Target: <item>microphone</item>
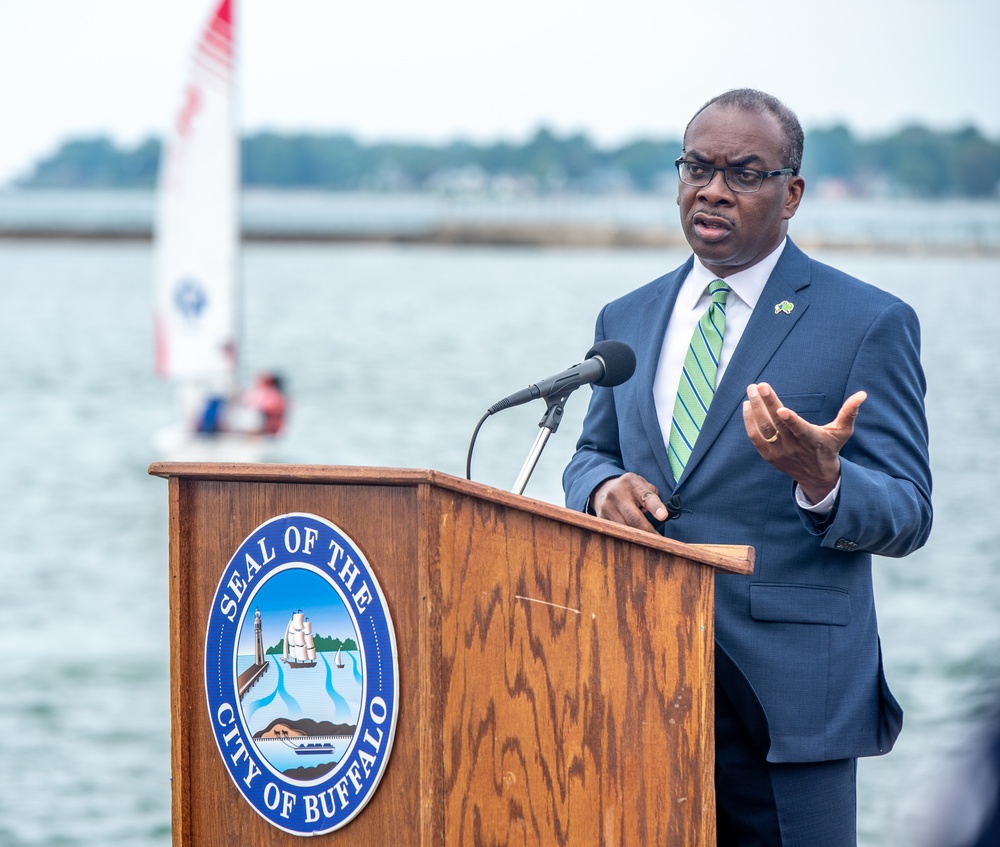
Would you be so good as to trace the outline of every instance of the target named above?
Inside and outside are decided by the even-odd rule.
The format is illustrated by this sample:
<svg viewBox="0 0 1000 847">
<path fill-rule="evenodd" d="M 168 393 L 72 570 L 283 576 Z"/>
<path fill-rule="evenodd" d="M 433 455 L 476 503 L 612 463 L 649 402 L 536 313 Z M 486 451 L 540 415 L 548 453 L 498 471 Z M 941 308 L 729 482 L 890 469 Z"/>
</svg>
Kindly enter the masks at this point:
<svg viewBox="0 0 1000 847">
<path fill-rule="evenodd" d="M 606 340 L 597 343 L 586 354 L 585 360 L 553 376 L 544 379 L 506 397 L 489 408 L 487 415 L 540 398 L 568 394 L 584 384 L 593 384 L 605 387 L 614 387 L 628 380 L 634 372 L 636 363 L 634 351 L 625 342 Z"/>
</svg>

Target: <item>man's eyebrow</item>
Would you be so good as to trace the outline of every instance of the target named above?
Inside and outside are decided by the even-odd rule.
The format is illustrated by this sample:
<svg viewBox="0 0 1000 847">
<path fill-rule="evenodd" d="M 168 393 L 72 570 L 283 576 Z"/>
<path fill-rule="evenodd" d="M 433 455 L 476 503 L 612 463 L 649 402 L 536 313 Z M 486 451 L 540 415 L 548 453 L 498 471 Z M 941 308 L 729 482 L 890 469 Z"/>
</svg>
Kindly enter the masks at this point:
<svg viewBox="0 0 1000 847">
<path fill-rule="evenodd" d="M 764 162 L 758 154 L 751 153 L 736 159 L 727 160 L 729 167 L 745 167 L 752 164 Z M 700 162 L 708 164 L 712 163 L 712 158 L 695 150 L 684 150 L 684 158 L 692 158 Z"/>
<path fill-rule="evenodd" d="M 734 160 L 730 160 L 730 166 L 735 167 L 744 167 L 751 164 L 758 164 L 763 162 L 763 159 L 758 155 L 752 153 Z"/>
</svg>

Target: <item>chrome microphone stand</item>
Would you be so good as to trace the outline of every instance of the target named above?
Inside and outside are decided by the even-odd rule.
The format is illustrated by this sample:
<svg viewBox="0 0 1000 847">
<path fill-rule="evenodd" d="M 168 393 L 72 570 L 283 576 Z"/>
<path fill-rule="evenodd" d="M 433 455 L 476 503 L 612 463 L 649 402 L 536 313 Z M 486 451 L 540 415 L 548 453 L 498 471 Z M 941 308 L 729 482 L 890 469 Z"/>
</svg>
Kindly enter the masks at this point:
<svg viewBox="0 0 1000 847">
<path fill-rule="evenodd" d="M 561 421 L 565 403 L 572 390 L 545 397 L 546 407 L 546 412 L 539 423 L 540 431 L 528 456 L 525 461 L 512 489 L 514 494 L 522 494 L 538 461 L 548 439 L 557 429 Z"/>
</svg>

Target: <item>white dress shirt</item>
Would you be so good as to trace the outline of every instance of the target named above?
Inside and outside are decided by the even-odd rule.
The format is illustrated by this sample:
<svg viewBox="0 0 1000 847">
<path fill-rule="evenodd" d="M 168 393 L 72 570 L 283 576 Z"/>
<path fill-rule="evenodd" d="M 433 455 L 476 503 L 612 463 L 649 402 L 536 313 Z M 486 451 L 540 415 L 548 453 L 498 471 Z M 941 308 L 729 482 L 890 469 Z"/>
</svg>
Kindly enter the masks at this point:
<svg viewBox="0 0 1000 847">
<path fill-rule="evenodd" d="M 709 284 L 719 278 L 702 264 L 696 255 L 692 268 L 681 287 L 668 324 L 660 354 L 653 386 L 654 402 L 664 443 L 668 444 L 676 395 L 689 345 L 697 324 L 710 305 Z M 717 375 L 718 384 L 744 332 L 765 285 L 781 255 L 787 239 L 783 240 L 769 255 L 749 268 L 723 278 L 730 288 L 726 303 L 726 322 Z M 834 490 L 818 504 L 811 504 L 797 485 L 795 489 L 797 502 L 802 508 L 824 515 L 832 510 L 840 485 L 839 480 Z"/>
</svg>

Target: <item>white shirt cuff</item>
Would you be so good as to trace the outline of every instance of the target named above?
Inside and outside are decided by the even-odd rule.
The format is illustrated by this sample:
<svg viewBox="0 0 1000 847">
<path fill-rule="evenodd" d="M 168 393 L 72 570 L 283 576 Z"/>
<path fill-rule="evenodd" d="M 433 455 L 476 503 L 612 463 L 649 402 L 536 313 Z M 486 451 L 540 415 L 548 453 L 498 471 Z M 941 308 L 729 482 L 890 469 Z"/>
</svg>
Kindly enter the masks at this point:
<svg viewBox="0 0 1000 847">
<path fill-rule="evenodd" d="M 800 485 L 796 484 L 795 489 L 795 497 L 797 505 L 804 510 L 823 516 L 830 514 L 836 501 L 841 485 L 841 480 L 840 477 L 831 492 L 818 503 L 812 504 L 805 495 Z"/>
</svg>

